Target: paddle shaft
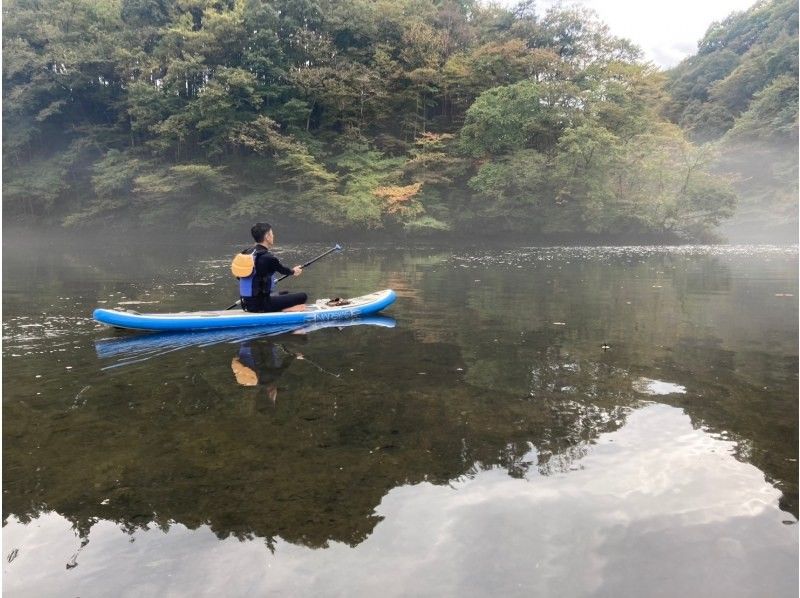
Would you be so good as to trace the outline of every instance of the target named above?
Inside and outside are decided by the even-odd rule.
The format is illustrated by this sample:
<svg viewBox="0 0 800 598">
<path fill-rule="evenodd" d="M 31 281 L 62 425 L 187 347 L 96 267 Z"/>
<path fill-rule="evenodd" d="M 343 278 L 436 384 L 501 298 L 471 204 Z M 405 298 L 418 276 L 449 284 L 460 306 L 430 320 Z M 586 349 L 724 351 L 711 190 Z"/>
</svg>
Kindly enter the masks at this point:
<svg viewBox="0 0 800 598">
<path fill-rule="evenodd" d="M 283 344 L 279 344 L 280 347 L 288 354 L 292 355 L 296 358 L 300 360 L 305 361 L 313 366 L 323 373 L 330 375 L 336 378 L 340 378 L 340 374 L 333 373 L 320 366 L 316 363 L 304 355 L 293 352 L 286 348 Z"/>
<path fill-rule="evenodd" d="M 342 249 L 338 244 L 336 246 L 330 249 L 322 254 L 311 260 L 301 265 L 301 269 L 303 269 L 333 252 Z M 276 282 L 279 282 L 286 278 L 292 275 L 284 275 L 276 280 Z"/>
<path fill-rule="evenodd" d="M 341 250 L 341 246 L 337 243 L 334 247 L 316 257 L 309 261 L 301 265 L 302 270 L 303 269 L 326 256 L 332 252 Z M 226 308 L 226 310 L 230 310 L 241 304 L 241 298 L 233 304 Z M 276 283 L 290 276 L 292 275 L 284 275 L 276 280 Z"/>
</svg>

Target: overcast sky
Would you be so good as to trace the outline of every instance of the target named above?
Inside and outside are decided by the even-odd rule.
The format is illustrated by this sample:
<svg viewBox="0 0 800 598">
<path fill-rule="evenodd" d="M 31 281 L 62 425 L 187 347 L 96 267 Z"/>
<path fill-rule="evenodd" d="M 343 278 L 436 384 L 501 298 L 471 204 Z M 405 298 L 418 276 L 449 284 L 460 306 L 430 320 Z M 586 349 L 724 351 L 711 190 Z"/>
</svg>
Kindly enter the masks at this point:
<svg viewBox="0 0 800 598">
<path fill-rule="evenodd" d="M 712 22 L 722 20 L 732 12 L 746 10 L 756 0 L 677 0 L 652 2 L 645 0 L 573 0 L 563 4 L 581 4 L 596 11 L 601 19 L 608 24 L 613 34 L 630 39 L 644 51 L 645 58 L 664 68 L 673 66 L 696 51 L 697 43 L 703 36 Z M 555 2 L 551 0 L 540 0 L 537 4 L 537 12 L 541 13 Z"/>
</svg>

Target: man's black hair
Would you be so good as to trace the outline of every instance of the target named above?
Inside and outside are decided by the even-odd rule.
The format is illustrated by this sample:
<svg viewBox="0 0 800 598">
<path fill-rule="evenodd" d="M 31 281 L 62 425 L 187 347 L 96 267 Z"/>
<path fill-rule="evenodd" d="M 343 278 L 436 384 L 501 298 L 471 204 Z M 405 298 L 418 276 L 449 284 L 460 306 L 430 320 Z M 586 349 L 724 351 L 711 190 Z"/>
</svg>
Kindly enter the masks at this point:
<svg viewBox="0 0 800 598">
<path fill-rule="evenodd" d="M 255 224 L 251 229 L 251 234 L 257 244 L 263 242 L 265 236 L 269 233 L 272 228 L 270 224 L 261 222 Z"/>
</svg>

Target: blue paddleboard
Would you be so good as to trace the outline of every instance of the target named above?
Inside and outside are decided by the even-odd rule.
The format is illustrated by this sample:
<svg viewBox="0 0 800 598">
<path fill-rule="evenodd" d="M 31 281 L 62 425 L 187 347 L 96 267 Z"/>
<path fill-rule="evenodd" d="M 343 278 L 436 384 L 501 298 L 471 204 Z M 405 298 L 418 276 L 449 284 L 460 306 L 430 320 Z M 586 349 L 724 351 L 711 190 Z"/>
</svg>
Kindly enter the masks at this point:
<svg viewBox="0 0 800 598">
<path fill-rule="evenodd" d="M 183 331 L 262 326 L 280 326 L 353 319 L 378 312 L 392 304 L 396 298 L 395 291 L 387 289 L 347 300 L 349 304 L 338 306 L 328 306 L 326 298 L 306 306 L 306 311 L 294 312 L 251 313 L 238 310 L 224 310 L 168 313 L 158 314 L 153 313 L 145 314 L 136 312 L 104 309 L 96 309 L 93 313 L 94 320 L 113 327 L 137 330 Z"/>
</svg>

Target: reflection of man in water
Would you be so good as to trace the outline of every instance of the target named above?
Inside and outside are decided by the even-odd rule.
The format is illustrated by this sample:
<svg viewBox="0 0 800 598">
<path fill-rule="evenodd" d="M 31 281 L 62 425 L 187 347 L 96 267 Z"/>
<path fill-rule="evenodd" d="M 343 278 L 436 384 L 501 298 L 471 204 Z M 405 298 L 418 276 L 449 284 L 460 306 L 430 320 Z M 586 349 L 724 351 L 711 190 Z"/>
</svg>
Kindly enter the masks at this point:
<svg viewBox="0 0 800 598">
<path fill-rule="evenodd" d="M 244 386 L 265 386 L 268 398 L 274 403 L 277 397 L 278 379 L 296 358 L 303 359 L 302 354 L 290 352 L 283 345 L 271 342 L 247 342 L 241 343 L 238 353 L 230 363 L 237 382 Z"/>
</svg>

